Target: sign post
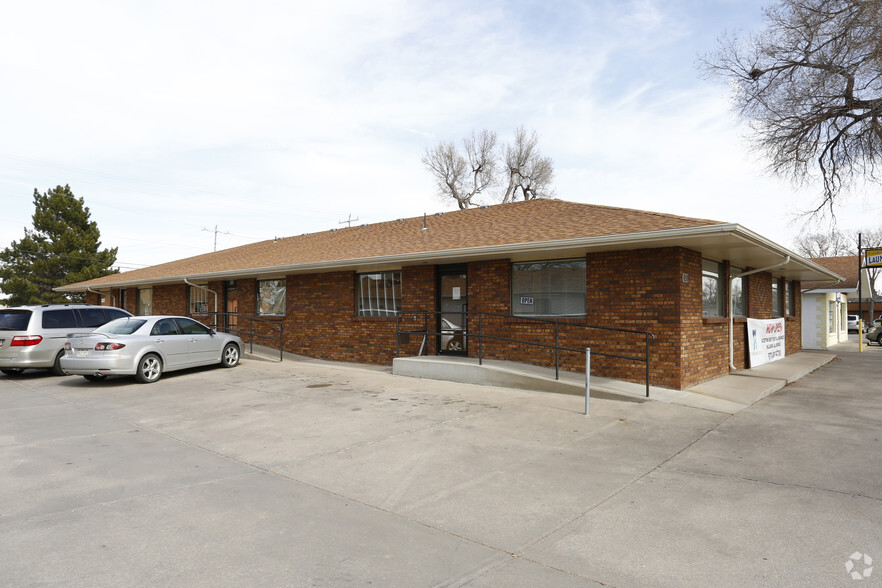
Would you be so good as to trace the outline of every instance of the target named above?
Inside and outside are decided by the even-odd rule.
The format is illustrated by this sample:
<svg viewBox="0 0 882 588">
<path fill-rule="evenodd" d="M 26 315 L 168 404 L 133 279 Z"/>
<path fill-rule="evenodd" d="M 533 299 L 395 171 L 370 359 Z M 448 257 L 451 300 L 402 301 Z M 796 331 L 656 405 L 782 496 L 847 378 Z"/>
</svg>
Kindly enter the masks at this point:
<svg viewBox="0 0 882 588">
<path fill-rule="evenodd" d="M 586 378 L 585 401 L 585 405 L 584 414 L 589 416 L 590 389 L 590 348 L 586 348 Z"/>
<path fill-rule="evenodd" d="M 859 309 L 858 316 L 861 322 L 863 318 L 862 309 L 863 294 L 862 291 L 862 273 L 864 269 L 877 268 L 882 267 L 882 249 L 876 248 L 862 248 L 862 237 L 859 232 L 858 241 L 859 254 L 858 258 L 859 262 L 858 281 L 858 301 Z M 864 350 L 863 322 L 859 323 L 859 352 Z M 868 317 L 870 327 L 874 324 L 873 316 Z M 869 292 L 872 301 L 875 299 L 875 292 Z"/>
</svg>

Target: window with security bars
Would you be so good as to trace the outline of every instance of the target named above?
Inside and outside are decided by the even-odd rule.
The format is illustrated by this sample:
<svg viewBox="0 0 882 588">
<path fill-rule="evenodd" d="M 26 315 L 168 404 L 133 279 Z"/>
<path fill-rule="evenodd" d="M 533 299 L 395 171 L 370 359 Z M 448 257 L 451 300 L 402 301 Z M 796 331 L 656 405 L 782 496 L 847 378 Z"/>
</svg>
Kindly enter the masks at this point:
<svg viewBox="0 0 882 588">
<path fill-rule="evenodd" d="M 190 286 L 189 293 L 189 305 L 191 314 L 197 314 L 211 312 L 215 310 L 209 306 L 209 297 L 211 294 L 207 289 L 194 286 Z"/>
<path fill-rule="evenodd" d="M 357 310 L 358 316 L 369 317 L 392 317 L 397 315 L 401 308 L 401 271 L 396 271 L 383 272 L 357 275 Z"/>
</svg>

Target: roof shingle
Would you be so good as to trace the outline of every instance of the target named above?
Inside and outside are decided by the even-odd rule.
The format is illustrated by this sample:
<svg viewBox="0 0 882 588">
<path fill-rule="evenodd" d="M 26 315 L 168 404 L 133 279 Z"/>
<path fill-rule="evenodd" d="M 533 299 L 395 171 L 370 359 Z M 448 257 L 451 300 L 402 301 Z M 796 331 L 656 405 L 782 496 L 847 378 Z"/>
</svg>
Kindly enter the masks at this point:
<svg viewBox="0 0 882 588">
<path fill-rule="evenodd" d="M 697 227 L 722 223 L 715 221 L 653 212 L 548 199 L 539 199 L 429 215 L 424 218 L 416 217 L 259 242 L 82 282 L 74 285 L 96 287 L 109 284 L 223 272 L 231 272 L 305 264 L 318 264 L 377 257 L 551 241 Z"/>
</svg>

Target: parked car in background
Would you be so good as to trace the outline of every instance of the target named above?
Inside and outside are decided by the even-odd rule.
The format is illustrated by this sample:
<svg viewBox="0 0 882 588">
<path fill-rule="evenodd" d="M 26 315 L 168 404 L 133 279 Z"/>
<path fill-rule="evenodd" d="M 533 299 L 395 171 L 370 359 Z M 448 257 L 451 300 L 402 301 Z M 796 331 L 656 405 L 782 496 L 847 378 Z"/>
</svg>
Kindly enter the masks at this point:
<svg viewBox="0 0 882 588">
<path fill-rule="evenodd" d="M 133 375 L 141 383 L 154 383 L 166 372 L 199 366 L 217 364 L 228 369 L 238 365 L 244 342 L 240 337 L 226 333 L 221 333 L 188 317 L 160 315 L 131 317 L 114 320 L 90 333 L 70 336 L 65 344 L 66 353 L 61 360 L 61 367 L 66 373 L 80 375 L 91 381 L 98 381 L 112 375 Z"/>
<path fill-rule="evenodd" d="M 860 326 L 859 315 L 847 315 L 847 328 L 848 332 L 857 332 L 860 330 Z"/>
<path fill-rule="evenodd" d="M 461 327 L 442 317 L 441 320 L 441 348 L 448 351 L 455 351 L 459 352 L 464 350 L 464 333 Z"/>
<path fill-rule="evenodd" d="M 64 352 L 64 345 L 68 334 L 75 332 L 88 332 L 116 318 L 131 316 L 127 311 L 118 308 L 85 304 L 45 304 L 0 309 L 0 371 L 8 376 L 20 375 L 24 370 L 34 368 L 49 369 L 53 375 L 64 375 L 60 367 L 60 359 Z"/>
<path fill-rule="evenodd" d="M 868 342 L 874 342 L 878 344 L 882 345 L 882 326 L 871 326 L 864 336 Z"/>
</svg>

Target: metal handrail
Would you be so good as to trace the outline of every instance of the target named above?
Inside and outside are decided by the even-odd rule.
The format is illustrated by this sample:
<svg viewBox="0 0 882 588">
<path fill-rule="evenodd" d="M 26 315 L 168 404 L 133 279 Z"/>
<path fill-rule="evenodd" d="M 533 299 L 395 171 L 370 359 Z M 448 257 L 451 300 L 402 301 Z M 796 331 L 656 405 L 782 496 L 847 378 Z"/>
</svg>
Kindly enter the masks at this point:
<svg viewBox="0 0 882 588">
<path fill-rule="evenodd" d="M 646 397 L 649 398 L 650 374 L 650 340 L 655 340 L 655 335 L 648 331 L 644 331 L 596 325 L 589 325 L 556 320 L 486 312 L 461 311 L 455 312 L 429 311 L 409 311 L 396 313 L 396 357 L 401 357 L 401 334 L 420 334 L 426 337 L 432 337 L 449 334 L 445 332 L 430 332 L 428 328 L 428 315 L 455 314 L 465 315 L 467 323 L 470 316 L 478 316 L 478 333 L 473 333 L 463 328 L 462 336 L 467 339 L 477 337 L 479 366 L 483 364 L 483 340 L 487 339 L 520 344 L 554 350 L 555 380 L 559 380 L 560 351 L 584 353 L 586 349 L 577 349 L 559 345 L 560 326 L 628 333 L 643 336 L 645 352 L 643 357 L 631 356 L 600 352 L 592 349 L 592 355 L 596 355 L 645 363 L 645 377 Z M 542 343 L 487 334 L 483 330 L 483 320 L 484 316 L 527 321 L 552 325 L 554 326 L 554 344 Z M 401 316 L 423 316 L 423 330 L 401 331 Z"/>
<path fill-rule="evenodd" d="M 233 317 L 237 319 L 237 327 L 239 318 L 249 320 L 248 331 L 237 328 L 232 328 L 228 330 L 224 326 L 224 331 L 234 334 L 241 335 L 247 333 L 249 336 L 250 353 L 253 353 L 254 338 L 259 337 L 270 340 L 274 342 L 278 342 L 281 362 L 283 360 L 284 322 L 274 320 L 235 313 L 213 312 L 191 312 L 189 316 L 214 316 L 214 325 L 209 325 L 218 330 L 218 317 L 223 317 L 228 318 Z M 278 337 L 254 332 L 254 321 L 260 323 L 264 323 L 279 326 L 279 333 Z"/>
</svg>

